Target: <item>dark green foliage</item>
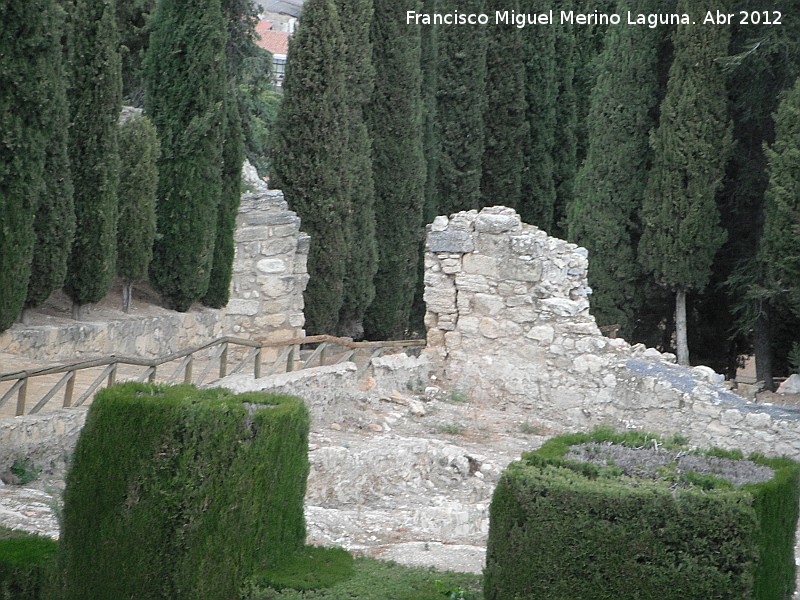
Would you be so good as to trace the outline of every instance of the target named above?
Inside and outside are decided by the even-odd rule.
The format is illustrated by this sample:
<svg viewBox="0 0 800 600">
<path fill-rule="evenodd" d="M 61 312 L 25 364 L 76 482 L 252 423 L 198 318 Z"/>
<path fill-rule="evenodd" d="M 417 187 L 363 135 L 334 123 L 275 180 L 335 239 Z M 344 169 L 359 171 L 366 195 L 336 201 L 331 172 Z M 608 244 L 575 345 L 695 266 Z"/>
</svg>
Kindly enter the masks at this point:
<svg viewBox="0 0 800 600">
<path fill-rule="evenodd" d="M 119 208 L 119 220 L 117 238 L 117 271 L 126 285 L 146 279 L 151 258 L 156 229 L 156 198 L 158 182 L 158 173 L 157 162 L 159 155 L 159 143 L 156 130 L 149 118 L 142 116 L 137 116 L 129 119 L 120 126 L 120 183 L 118 192 Z"/>
<path fill-rule="evenodd" d="M 352 576 L 325 589 L 310 590 L 301 592 L 294 589 L 285 589 L 280 591 L 259 584 L 257 577 L 245 584 L 241 596 L 241 600 L 449 600 L 453 598 L 462 598 L 466 600 L 481 600 L 483 596 L 480 590 L 481 584 L 481 576 L 472 574 L 436 571 L 431 568 L 407 567 L 391 562 L 359 557 L 354 560 Z"/>
<path fill-rule="evenodd" d="M 252 579 L 253 583 L 261 587 L 268 587 L 277 590 L 290 589 L 303 591 L 324 589 L 342 581 L 350 579 L 354 572 L 354 566 L 353 555 L 341 548 L 329 548 L 314 546 L 304 546 L 287 560 Z"/>
<path fill-rule="evenodd" d="M 792 525 L 796 523 L 798 518 L 798 497 L 800 497 L 800 466 L 797 462 L 784 458 L 777 459 L 760 456 L 749 456 L 751 460 L 770 467 L 777 473 L 771 481 L 756 485 L 751 484 L 744 487 L 754 496 L 754 507 L 759 517 L 760 528 L 758 537 L 759 551 L 759 562 L 756 572 L 753 598 L 767 600 L 775 598 L 790 598 L 795 590 L 796 582 L 796 567 L 794 554 L 795 538 L 795 529 Z"/>
<path fill-rule="evenodd" d="M 345 84 L 347 69 L 343 63 L 344 41 L 336 7 L 332 0 L 309 0 L 304 5 L 302 16 L 303 25 L 290 41 L 289 54 L 284 85 L 284 98 L 276 120 L 272 151 L 272 185 L 283 190 L 290 207 L 301 217 L 304 231 L 311 236 L 308 264 L 310 280 L 304 294 L 306 329 L 309 334 L 328 333 L 335 330 L 344 296 L 344 281 L 347 256 L 347 240 L 345 229 L 350 211 L 350 202 L 345 189 L 342 169 L 348 129 Z"/>
<path fill-rule="evenodd" d="M 673 493 L 668 486 L 639 481 L 636 487 L 613 479 L 593 476 L 563 467 L 512 463 L 501 478 L 492 500 L 484 586 L 485 597 L 494 600 L 509 598 L 540 600 L 569 598 L 594 599 L 662 598 L 666 599 L 747 597 L 752 583 L 755 554 L 756 518 L 744 492 L 683 490 Z"/>
<path fill-rule="evenodd" d="M 61 288 L 66 277 L 67 265 L 75 231 L 75 220 L 72 179 L 68 154 L 69 113 L 66 95 L 66 78 L 59 27 L 61 23 L 60 12 L 51 1 L 46 15 L 48 22 L 48 43 L 49 55 L 46 62 L 49 71 L 42 76 L 42 83 L 47 86 L 46 94 L 48 99 L 43 108 L 46 135 L 45 152 L 44 188 L 39 198 L 34 221 L 35 242 L 31 272 L 25 303 L 26 307 L 35 307 L 44 302 L 52 292 Z"/>
<path fill-rule="evenodd" d="M 483 119 L 486 101 L 486 27 L 478 25 L 458 25 L 438 28 L 437 116 L 437 134 L 440 147 L 436 180 L 438 211 L 441 215 L 478 208 L 481 202 L 481 175 L 484 146 L 484 134 Z M 440 0 L 440 12 L 485 13 L 484 0 Z"/>
<path fill-rule="evenodd" d="M 556 127 L 556 105 L 558 97 L 557 61 L 555 45 L 556 26 L 538 27 L 529 26 L 523 29 L 521 34 L 525 64 L 525 76 L 527 111 L 526 117 L 529 125 L 529 136 L 525 149 L 524 174 L 522 180 L 522 195 L 518 210 L 523 221 L 551 231 L 554 221 L 556 194 L 554 175 L 554 150 Z M 541 0 L 525 0 L 520 3 L 522 11 L 528 13 L 540 13 L 550 8 Z"/>
<path fill-rule="evenodd" d="M 245 58 L 238 85 L 238 91 L 245 145 L 245 155 L 261 176 L 267 176 L 269 168 L 270 137 L 282 97 L 282 93 L 274 90 L 272 84 L 272 55 L 263 49 L 257 47 L 257 52 L 254 56 Z"/>
<path fill-rule="evenodd" d="M 729 121 L 724 76 L 718 59 L 726 54 L 730 33 L 727 27 L 695 27 L 688 25 L 678 27 L 674 38 L 675 58 L 671 67 L 666 96 L 662 104 L 659 126 L 653 137 L 654 160 L 642 213 L 644 230 L 639 248 L 642 264 L 660 284 L 674 290 L 702 290 L 710 280 L 712 260 L 727 236 L 719 224 L 719 215 L 715 203 L 715 194 L 720 186 L 731 147 L 731 126 Z M 689 12 L 689 6 L 682 0 L 677 11 Z"/>
<path fill-rule="evenodd" d="M 146 60 L 146 111 L 156 126 L 161 140 L 161 157 L 159 161 L 158 232 L 151 269 L 151 281 L 171 308 L 184 311 L 207 292 L 212 265 L 217 219 L 217 208 L 220 201 L 223 134 L 225 116 L 226 64 L 225 58 L 226 30 L 219 0 L 203 0 L 190 4 L 176 0 L 161 0 L 152 21 L 152 32 Z"/>
<path fill-rule="evenodd" d="M 144 63 L 150 32 L 150 19 L 155 11 L 158 0 L 125 0 L 117 4 L 117 24 L 120 35 L 120 49 L 122 69 L 122 86 L 123 96 L 128 104 L 139 107 L 143 104 L 145 86 L 144 79 Z"/>
<path fill-rule="evenodd" d="M 636 258 L 636 245 L 639 238 L 638 215 L 646 188 L 647 177 L 652 157 L 648 137 L 655 124 L 653 113 L 658 100 L 657 53 L 660 30 L 635 27 L 613 27 L 605 37 L 605 47 L 599 59 L 599 73 L 592 93 L 588 124 L 588 141 L 587 156 L 578 174 L 575 197 L 569 216 L 569 239 L 589 249 L 589 282 L 593 291 L 591 298 L 592 312 L 600 325 L 620 324 L 622 336 L 629 340 L 639 306 L 644 299 L 642 295 L 641 270 Z M 617 5 L 617 14 L 624 14 L 629 10 L 641 12 L 645 9 L 644 0 L 623 1 Z"/>
<path fill-rule="evenodd" d="M 64 599 L 110 600 L 155 598 L 216 600 L 234 597 L 246 576 L 277 564 L 301 548 L 306 537 L 303 504 L 308 468 L 307 451 L 309 420 L 307 408 L 299 398 L 256 393 L 237 395 L 222 389 L 199 390 L 189 386 L 166 387 L 141 384 L 126 384 L 108 388 L 95 397 L 74 453 L 65 493 L 60 565 L 65 577 Z"/>
<path fill-rule="evenodd" d="M 554 138 L 553 157 L 553 176 L 555 191 L 555 202 L 553 212 L 553 223 L 549 233 L 555 237 L 567 238 L 567 212 L 574 199 L 574 187 L 578 168 L 577 153 L 578 131 L 578 101 L 575 84 L 575 75 L 577 68 L 577 28 L 557 28 L 555 43 L 557 49 L 556 66 L 557 87 L 556 110 L 557 125 Z"/>
<path fill-rule="evenodd" d="M 226 114 L 225 135 L 222 160 L 222 190 L 218 210 L 214 253 L 208 289 L 202 301 L 205 305 L 216 308 L 224 307 L 229 301 L 235 246 L 234 237 L 241 194 L 241 171 L 244 158 L 244 142 L 239 109 L 235 94 L 231 90 L 225 102 Z"/>
<path fill-rule="evenodd" d="M 26 298 L 35 237 L 33 223 L 37 200 L 44 191 L 43 174 L 45 159 L 45 147 L 48 136 L 41 108 L 45 104 L 48 85 L 43 79 L 53 70 L 47 63 L 51 58 L 50 47 L 52 40 L 47 31 L 48 15 L 53 8 L 52 1 L 41 0 L 30 2 L 4 2 L 0 7 L 0 20 L 3 24 L 0 30 L 0 127 L 2 138 L 0 145 L 0 331 L 7 329 L 19 316 Z"/>
<path fill-rule="evenodd" d="M 526 119 L 525 72 L 520 29 L 512 26 L 493 26 L 486 30 L 486 99 L 484 119 L 484 152 L 482 162 L 481 189 L 481 206 L 502 205 L 512 207 L 519 206 L 523 167 L 523 151 L 529 130 Z M 500 10 L 519 10 L 519 3 L 505 0 L 486 0 L 485 10 L 491 15 Z"/>
<path fill-rule="evenodd" d="M 108 292 L 116 275 L 117 192 L 119 175 L 118 120 L 121 107 L 121 77 L 114 0 L 76 0 L 72 12 L 72 25 L 68 47 L 70 62 L 70 85 L 68 92 L 71 120 L 69 135 L 69 150 L 74 188 L 76 231 L 68 266 L 64 290 L 77 306 L 101 300 Z"/>
<path fill-rule="evenodd" d="M 686 439 L 662 439 L 644 432 L 617 433 L 605 427 L 588 434 L 567 434 L 549 440 L 538 450 L 524 454 L 521 462 L 513 463 L 501 478 L 492 501 L 484 587 L 486 598 L 579 598 L 591 600 L 597 598 L 788 598 L 794 587 L 793 547 L 798 504 L 800 465 L 788 459 L 768 459 L 755 454 L 749 459 L 772 468 L 777 474 L 768 482 L 737 487 L 715 475 L 687 472 L 680 475 L 681 486 L 673 490 L 674 479 L 642 480 L 620 475 L 619 467 L 579 462 L 564 457 L 571 445 L 607 442 L 635 447 L 681 448 Z M 742 452 L 711 449 L 706 455 L 741 460 Z"/>
<path fill-rule="evenodd" d="M 776 475 L 768 482 L 736 486 L 714 474 L 687 472 L 651 481 L 622 476 L 619 467 L 580 462 L 564 457 L 572 445 L 607 442 L 634 447 L 684 448 L 684 438 L 661 439 L 653 434 L 634 431 L 618 433 L 608 428 L 599 428 L 590 433 L 566 434 L 549 440 L 538 450 L 527 453 L 503 474 L 492 501 L 485 581 L 485 598 L 555 598 L 607 599 L 646 598 L 790 598 L 795 582 L 793 548 L 800 493 L 800 465 L 788 459 L 770 459 L 754 454 L 748 459 L 772 468 Z M 712 449 L 702 454 L 736 460 L 743 457 L 739 451 Z"/>
<path fill-rule="evenodd" d="M 0 528 L 0 598 L 11 600 L 41 600 L 45 591 L 50 589 L 58 546 L 57 542 L 48 538 L 21 533 Z"/>
<path fill-rule="evenodd" d="M 344 292 L 337 330 L 340 335 L 359 337 L 363 336 L 363 320 L 365 312 L 375 297 L 375 286 L 373 279 L 377 270 L 378 253 L 376 239 L 375 195 L 372 160 L 372 141 L 368 130 L 365 111 L 372 96 L 375 81 L 370 34 L 373 12 L 373 0 L 336 0 L 345 42 L 344 62 L 346 67 L 345 84 L 348 129 L 346 151 L 342 168 L 345 173 L 345 186 L 351 209 L 345 224 L 346 232 L 347 256 L 344 281 Z"/>
<path fill-rule="evenodd" d="M 764 233 L 761 241 L 760 258 L 763 262 L 769 287 L 777 292 L 784 302 L 788 300 L 794 307 L 795 312 L 800 316 L 800 175 L 796 166 L 800 163 L 800 78 L 786 94 L 775 115 L 775 142 L 767 151 L 769 162 L 769 184 L 766 191 Z"/>
<path fill-rule="evenodd" d="M 378 242 L 378 269 L 375 279 L 375 297 L 365 316 L 365 329 L 368 337 L 375 339 L 401 338 L 408 328 L 411 308 L 418 276 L 419 248 L 423 232 L 422 221 L 426 167 L 423 146 L 420 52 L 420 28 L 405 25 L 405 11 L 420 8 L 416 0 L 393 1 L 389 0 L 376 0 L 372 32 L 373 56 L 376 78 L 373 100 L 367 111 L 370 130 L 373 141 L 373 165 L 376 205 L 376 234 Z"/>
</svg>

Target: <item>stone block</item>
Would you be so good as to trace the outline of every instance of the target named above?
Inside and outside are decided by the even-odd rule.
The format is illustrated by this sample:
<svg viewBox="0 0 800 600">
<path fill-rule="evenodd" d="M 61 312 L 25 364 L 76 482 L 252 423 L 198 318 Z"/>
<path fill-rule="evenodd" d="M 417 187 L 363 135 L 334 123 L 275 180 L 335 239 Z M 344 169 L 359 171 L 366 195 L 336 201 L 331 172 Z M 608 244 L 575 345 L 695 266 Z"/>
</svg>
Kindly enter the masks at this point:
<svg viewBox="0 0 800 600">
<path fill-rule="evenodd" d="M 497 277 L 498 273 L 498 259 L 476 253 L 468 254 L 463 257 L 462 266 L 464 272 L 468 274 L 482 275 L 490 277 Z"/>
<path fill-rule="evenodd" d="M 522 226 L 520 218 L 516 213 L 510 214 L 493 214 L 482 211 L 475 219 L 474 225 L 475 231 L 493 234 L 497 234 L 512 231 L 522 230 Z"/>
<path fill-rule="evenodd" d="M 490 317 L 483 317 L 479 323 L 479 332 L 486 338 L 494 339 L 500 336 L 500 325 L 496 320 Z"/>
<path fill-rule="evenodd" d="M 430 231 L 437 232 L 441 232 L 447 230 L 449 222 L 448 216 L 436 216 L 430 226 Z"/>
<path fill-rule="evenodd" d="M 268 274 L 274 274 L 286 272 L 286 265 L 282 259 L 266 258 L 261 260 L 256 263 L 256 267 L 260 272 Z"/>
<path fill-rule="evenodd" d="M 426 287 L 423 297 L 425 303 L 428 311 L 435 313 L 446 313 L 455 312 L 456 308 L 456 295 L 454 289 L 443 289 L 432 287 Z"/>
<path fill-rule="evenodd" d="M 427 237 L 426 248 L 432 252 L 465 253 L 474 251 L 474 241 L 472 235 L 469 231 L 455 231 L 450 230 L 441 232 L 431 231 Z"/>
<path fill-rule="evenodd" d="M 519 257 L 509 257 L 509 260 L 502 262 L 498 270 L 498 277 L 505 280 L 514 280 L 522 282 L 538 282 L 542 280 L 543 268 L 541 261 L 520 260 Z"/>
<path fill-rule="evenodd" d="M 259 312 L 260 302 L 257 300 L 253 300 L 231 299 L 226 308 L 226 313 L 233 315 L 255 316 Z"/>
<path fill-rule="evenodd" d="M 578 315 L 583 309 L 582 304 L 576 301 L 569 300 L 562 298 L 546 298 L 540 301 L 540 305 L 543 311 L 549 312 L 557 316 L 568 317 L 573 317 Z"/>
<path fill-rule="evenodd" d="M 490 292 L 490 288 L 489 283 L 486 277 L 481 275 L 469 275 L 464 273 L 460 273 L 456 275 L 455 281 L 456 287 L 459 291 L 469 292 L 486 293 Z"/>
<path fill-rule="evenodd" d="M 477 293 L 472 296 L 471 309 L 479 315 L 495 316 L 503 312 L 505 305 L 502 299 L 494 294 Z M 471 295 L 459 294 L 459 304 L 462 297 L 469 298 Z"/>
<path fill-rule="evenodd" d="M 553 327 L 548 325 L 538 325 L 531 328 L 525 335 L 526 337 L 548 345 L 553 342 L 555 334 Z"/>
</svg>

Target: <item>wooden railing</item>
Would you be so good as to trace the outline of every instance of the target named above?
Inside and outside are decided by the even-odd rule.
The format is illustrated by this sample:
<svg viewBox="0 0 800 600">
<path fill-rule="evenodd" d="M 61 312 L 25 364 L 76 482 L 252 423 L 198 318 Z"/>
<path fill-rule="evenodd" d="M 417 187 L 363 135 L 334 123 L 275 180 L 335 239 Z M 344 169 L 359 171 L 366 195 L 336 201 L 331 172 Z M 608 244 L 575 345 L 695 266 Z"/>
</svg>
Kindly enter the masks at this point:
<svg viewBox="0 0 800 600">
<path fill-rule="evenodd" d="M 156 382 L 162 373 L 158 369 L 170 363 L 176 363 L 169 375 L 161 380 L 171 385 L 180 379 L 183 383 L 202 385 L 212 371 L 220 378 L 241 372 L 250 364 L 255 378 L 317 366 L 352 361 L 358 365 L 357 377 L 362 377 L 369 367 L 372 359 L 391 349 L 420 349 L 426 345 L 424 340 L 383 341 L 379 342 L 355 342 L 348 338 L 320 335 L 279 341 L 251 340 L 228 337 L 219 338 L 195 348 L 153 359 L 113 355 L 105 357 L 13 372 L 0 373 L 0 382 L 14 382 L 0 397 L 0 410 L 16 395 L 16 416 L 39 413 L 63 388 L 63 407 L 79 407 L 92 397 L 101 386 L 114 384 L 123 366 L 142 368 L 141 372 L 127 380 Z M 35 404 L 26 412 L 30 399 L 31 383 L 45 376 L 62 375 L 48 390 L 46 384 Z M 75 391 L 76 380 L 80 372 L 104 368 L 78 395 Z M 269 367 L 264 368 L 262 357 L 269 349 L 276 356 Z M 207 352 L 211 355 L 198 361 L 197 354 Z M 236 348 L 237 357 L 229 356 L 231 347 Z M 195 363 L 200 364 L 199 375 L 195 375 Z"/>
</svg>

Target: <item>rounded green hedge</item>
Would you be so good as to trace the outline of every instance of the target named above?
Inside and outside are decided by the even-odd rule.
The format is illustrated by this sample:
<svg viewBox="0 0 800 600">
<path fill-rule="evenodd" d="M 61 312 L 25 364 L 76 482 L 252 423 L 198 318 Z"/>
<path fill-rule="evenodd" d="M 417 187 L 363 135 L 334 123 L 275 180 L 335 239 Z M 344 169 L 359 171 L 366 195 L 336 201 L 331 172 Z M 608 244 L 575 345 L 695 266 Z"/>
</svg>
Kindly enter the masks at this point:
<svg viewBox="0 0 800 600">
<path fill-rule="evenodd" d="M 309 467 L 307 457 L 309 418 L 305 404 L 298 398 L 258 393 L 235 395 L 224 389 L 201 390 L 188 386 L 125 384 L 106 389 L 94 398 L 67 477 L 62 538 L 61 567 L 64 574 L 64 599 L 122 600 L 235 598 L 242 581 L 253 573 L 280 563 L 303 545 L 306 536 L 303 503 Z"/>
</svg>

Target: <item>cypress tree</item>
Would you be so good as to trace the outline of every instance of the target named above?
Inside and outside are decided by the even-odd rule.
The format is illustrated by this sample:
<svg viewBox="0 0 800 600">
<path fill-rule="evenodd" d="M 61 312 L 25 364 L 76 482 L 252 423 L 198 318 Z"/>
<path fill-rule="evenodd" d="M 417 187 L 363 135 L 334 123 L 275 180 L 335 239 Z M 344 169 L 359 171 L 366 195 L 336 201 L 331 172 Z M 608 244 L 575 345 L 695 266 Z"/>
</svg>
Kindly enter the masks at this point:
<svg viewBox="0 0 800 600">
<path fill-rule="evenodd" d="M 436 192 L 436 176 L 438 169 L 439 144 L 436 131 L 437 127 L 436 101 L 438 54 L 438 27 L 429 25 L 421 27 L 420 45 L 422 80 L 422 119 L 423 153 L 425 158 L 426 172 L 424 187 L 424 201 L 422 213 L 422 224 L 431 223 L 438 214 L 438 208 Z M 417 280 L 409 323 L 409 334 L 418 335 L 425 333 L 424 317 L 426 310 L 424 299 L 424 238 L 419 243 L 417 270 Z M 439 12 L 439 0 L 422 0 L 422 12 L 432 14 Z"/>
<path fill-rule="evenodd" d="M 731 147 L 731 134 L 724 75 L 718 59 L 727 53 L 730 32 L 727 27 L 679 25 L 674 36 L 675 57 L 670 69 L 666 95 L 661 106 L 659 127 L 652 138 L 654 157 L 642 213 L 644 231 L 638 248 L 642 264 L 658 283 L 675 293 L 678 361 L 682 364 L 689 364 L 686 324 L 686 296 L 688 292 L 702 290 L 709 282 L 714 256 L 725 240 L 726 234 L 719 224 L 719 214 L 715 202 Z M 687 0 L 680 0 L 677 11 L 691 13 Z"/>
<path fill-rule="evenodd" d="M 125 0 L 118 3 L 116 11 L 118 29 L 120 33 L 123 95 L 127 104 L 141 107 L 144 99 L 144 63 L 150 32 L 150 20 L 156 8 L 157 0 Z"/>
<path fill-rule="evenodd" d="M 522 30 L 526 88 L 527 120 L 530 129 L 525 151 L 521 201 L 518 210 L 523 221 L 550 231 L 554 220 L 556 196 L 554 173 L 554 154 L 558 84 L 554 26 L 539 27 L 529 26 Z M 522 0 L 521 9 L 527 13 L 542 13 L 547 8 L 542 0 Z"/>
<path fill-rule="evenodd" d="M 525 70 L 519 29 L 512 25 L 505 26 L 497 25 L 487 29 L 486 36 L 487 40 L 486 61 L 487 66 L 486 87 L 486 103 L 484 119 L 484 149 L 481 180 L 482 206 L 501 205 L 517 207 L 520 199 L 523 167 L 523 148 L 529 129 L 526 119 L 525 82 Z M 519 10 L 519 3 L 505 0 L 486 0 L 486 11 L 491 14 L 502 9 Z"/>
<path fill-rule="evenodd" d="M 308 0 L 304 5 L 302 16 L 303 25 L 290 41 L 289 56 L 284 84 L 284 99 L 276 119 L 272 157 L 272 183 L 283 190 L 290 207 L 302 218 L 303 229 L 311 236 L 308 263 L 310 280 L 304 296 L 306 328 L 309 333 L 328 333 L 335 330 L 343 300 L 343 286 L 347 256 L 347 241 L 345 229 L 350 208 L 341 168 L 345 158 L 344 149 L 347 142 L 347 114 L 345 83 L 346 68 L 343 63 L 344 41 L 337 10 L 332 0 Z"/>
<path fill-rule="evenodd" d="M 119 172 L 118 122 L 121 106 L 121 77 L 114 0 L 76 0 L 72 12 L 72 26 L 69 44 L 70 71 L 70 86 L 68 92 L 71 120 L 69 145 L 74 191 L 76 232 L 69 261 L 64 290 L 73 302 L 73 317 L 79 318 L 83 304 L 100 301 L 109 291 L 115 277 L 117 212 L 117 192 Z"/>
<path fill-rule="evenodd" d="M 784 96 L 775 114 L 775 142 L 767 150 L 769 165 L 769 184 L 766 191 L 764 233 L 762 237 L 759 256 L 763 264 L 768 285 L 784 301 L 788 300 L 800 317 L 800 173 L 797 168 L 800 163 L 800 78 L 795 84 Z"/>
<path fill-rule="evenodd" d="M 440 26 L 438 34 L 437 113 L 438 134 L 440 149 L 438 160 L 437 189 L 439 212 L 446 214 L 478 208 L 481 201 L 481 175 L 484 144 L 483 116 L 485 111 L 486 73 L 486 27 L 478 25 Z M 485 13 L 483 0 L 440 0 L 440 12 Z"/>
<path fill-rule="evenodd" d="M 557 125 L 554 136 L 553 157 L 553 180 L 555 195 L 552 224 L 550 234 L 558 237 L 567 238 L 567 212 L 574 199 L 574 189 L 578 166 L 577 158 L 578 102 L 575 86 L 575 78 L 577 53 L 576 44 L 576 31 L 571 28 L 560 27 L 555 30 L 555 45 L 557 49 L 556 66 L 556 119 Z"/>
<path fill-rule="evenodd" d="M 73 199 L 73 188 L 68 155 L 68 141 L 69 113 L 66 95 L 66 77 L 63 61 L 63 51 L 58 27 L 60 8 L 48 1 L 48 44 L 49 56 L 47 60 L 48 73 L 43 75 L 42 82 L 47 88 L 48 102 L 43 106 L 42 115 L 46 123 L 44 189 L 39 199 L 34 221 L 35 241 L 31 274 L 25 304 L 27 308 L 40 305 L 56 290 L 60 289 L 64 282 L 75 230 L 75 217 Z"/>
<path fill-rule="evenodd" d="M 373 92 L 375 76 L 372 61 L 372 47 L 370 37 L 371 24 L 373 17 L 373 0 L 335 0 L 346 44 L 344 57 L 346 72 L 345 77 L 346 107 L 348 111 L 348 135 L 344 169 L 346 178 L 345 185 L 352 209 L 346 224 L 347 261 L 345 270 L 343 303 L 339 315 L 338 334 L 352 337 L 362 337 L 364 331 L 363 320 L 365 312 L 375 297 L 375 284 L 373 280 L 377 270 L 378 251 L 376 237 L 375 194 L 372 166 L 372 143 L 365 118 L 365 111 Z"/>
<path fill-rule="evenodd" d="M 117 272 L 123 281 L 123 311 L 128 312 L 132 298 L 133 282 L 146 280 L 156 231 L 156 200 L 158 185 L 158 168 L 159 144 L 156 130 L 149 118 L 142 116 L 136 116 L 129 119 L 120 126 L 120 183 L 118 192 L 119 206 L 119 221 L 117 243 Z"/>
<path fill-rule="evenodd" d="M 160 136 L 159 183 L 157 218 L 158 231 L 150 271 L 151 280 L 169 307 L 184 312 L 208 290 L 216 234 L 217 212 L 221 191 L 221 173 L 226 75 L 225 53 L 226 31 L 219 0 L 198 0 L 188 3 L 178 0 L 161 0 L 152 22 L 152 32 L 146 59 L 146 90 L 145 111 L 153 121 Z"/>
<path fill-rule="evenodd" d="M 420 28 L 405 25 L 404 16 L 407 10 L 418 10 L 420 6 L 416 0 L 376 0 L 372 31 L 374 64 L 376 76 L 373 100 L 368 109 L 368 121 L 374 142 L 373 159 L 376 205 L 376 223 L 379 257 L 379 267 L 375 278 L 376 296 L 365 317 L 365 330 L 371 339 L 401 338 L 407 331 L 417 278 L 419 259 L 419 246 L 422 236 L 422 213 L 425 196 L 425 158 L 423 154 L 422 108 L 420 54 Z"/>
<path fill-rule="evenodd" d="M 654 125 L 653 111 L 658 100 L 657 51 L 660 34 L 657 29 L 630 27 L 615 27 L 605 36 L 605 47 L 598 62 L 599 75 L 592 93 L 588 124 L 587 156 L 579 172 L 575 200 L 572 204 L 569 220 L 569 238 L 589 250 L 589 282 L 593 291 L 591 298 L 592 310 L 600 325 L 619 323 L 624 336 L 630 340 L 637 308 L 641 301 L 641 270 L 636 259 L 636 245 L 639 239 L 638 214 L 645 191 L 652 157 L 648 136 Z M 630 10 L 642 12 L 646 0 L 622 0 L 616 8 L 618 15 Z"/>
<path fill-rule="evenodd" d="M 42 80 L 49 71 L 47 62 L 50 57 L 46 15 L 52 8 L 50 1 L 40 0 L 28 2 L 7 2 L 0 4 L 0 57 L 0 129 L 2 136 L 0 147 L 0 331 L 7 329 L 18 317 L 23 307 L 29 280 L 34 242 L 33 222 L 37 199 L 44 189 L 43 174 L 47 135 L 40 108 L 45 104 L 47 84 Z"/>
<path fill-rule="evenodd" d="M 243 79 L 246 58 L 256 55 L 258 49 L 253 40 L 255 33 L 255 21 L 252 11 L 252 4 L 245 0 L 224 0 L 222 5 L 223 13 L 228 28 L 226 50 L 226 70 L 228 91 L 225 100 L 225 116 L 221 179 L 221 193 L 217 213 L 216 237 L 208 288 L 202 300 L 205 305 L 216 308 L 224 307 L 229 302 L 235 247 L 234 239 L 238 210 L 241 197 L 241 172 L 244 159 L 244 134 L 237 90 L 238 82 Z"/>
<path fill-rule="evenodd" d="M 222 183 L 220 201 L 217 213 L 216 238 L 208 289 L 202 300 L 205 305 L 216 308 L 224 307 L 229 301 L 235 246 L 234 238 L 238 211 L 241 195 L 241 172 L 244 159 L 244 142 L 238 103 L 232 89 L 225 102 L 226 116 L 222 161 Z"/>
</svg>

